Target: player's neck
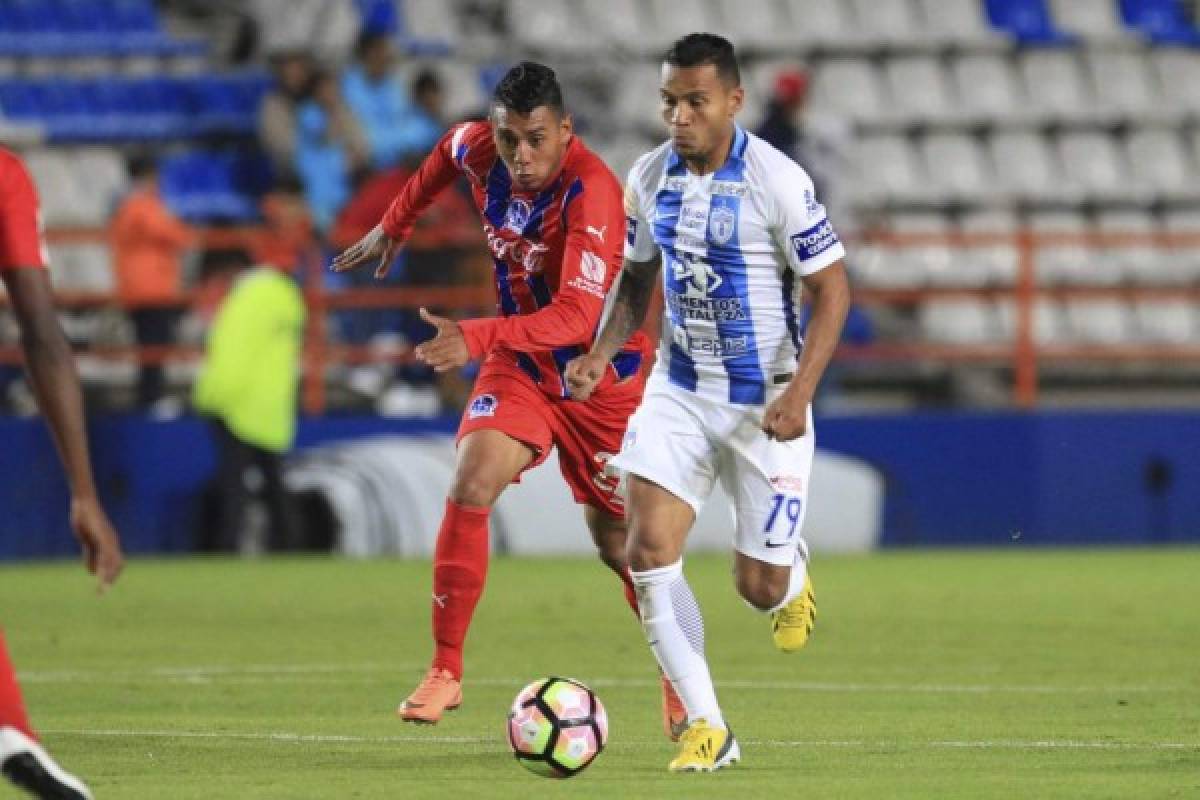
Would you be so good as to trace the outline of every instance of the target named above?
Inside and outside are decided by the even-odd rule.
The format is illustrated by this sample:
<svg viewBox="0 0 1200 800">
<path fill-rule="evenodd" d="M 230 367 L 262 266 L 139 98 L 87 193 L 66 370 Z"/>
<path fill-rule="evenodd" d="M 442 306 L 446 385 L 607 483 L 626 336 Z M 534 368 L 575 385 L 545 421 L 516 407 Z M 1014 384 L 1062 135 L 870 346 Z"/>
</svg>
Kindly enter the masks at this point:
<svg viewBox="0 0 1200 800">
<path fill-rule="evenodd" d="M 715 148 L 705 155 L 691 158 L 684 157 L 685 164 L 690 172 L 698 176 L 704 176 L 715 171 L 721 167 L 729 157 L 735 136 L 735 128 L 731 127 L 728 134 Z"/>
</svg>

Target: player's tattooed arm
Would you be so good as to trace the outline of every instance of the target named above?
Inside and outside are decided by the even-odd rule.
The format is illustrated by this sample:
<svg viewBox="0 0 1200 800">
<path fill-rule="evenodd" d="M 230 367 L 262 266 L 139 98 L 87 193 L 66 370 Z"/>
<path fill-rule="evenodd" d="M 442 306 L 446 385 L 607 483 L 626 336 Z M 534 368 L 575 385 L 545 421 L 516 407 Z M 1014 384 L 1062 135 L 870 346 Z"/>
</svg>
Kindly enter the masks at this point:
<svg viewBox="0 0 1200 800">
<path fill-rule="evenodd" d="M 592 349 L 592 353 L 609 360 L 613 357 L 643 322 L 661 269 L 661 255 L 656 253 L 652 260 L 644 262 L 625 260 L 618 283 L 617 293 L 608 321 Z"/>
<path fill-rule="evenodd" d="M 637 262 L 626 259 L 616 289 L 617 293 L 604 328 L 590 352 L 569 362 L 565 370 L 566 382 L 572 397 L 580 401 L 587 401 L 602 379 L 611 360 L 620 348 L 642 324 L 661 268 L 661 256 L 657 254 L 651 261 Z"/>
</svg>

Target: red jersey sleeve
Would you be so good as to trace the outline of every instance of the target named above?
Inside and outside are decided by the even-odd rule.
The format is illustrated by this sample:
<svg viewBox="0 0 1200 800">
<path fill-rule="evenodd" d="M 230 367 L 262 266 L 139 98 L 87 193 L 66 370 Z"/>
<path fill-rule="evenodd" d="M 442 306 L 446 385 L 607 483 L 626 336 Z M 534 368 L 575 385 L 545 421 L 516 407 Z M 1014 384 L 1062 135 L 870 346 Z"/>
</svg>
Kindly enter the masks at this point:
<svg viewBox="0 0 1200 800">
<path fill-rule="evenodd" d="M 489 122 L 468 122 L 453 127 L 444 134 L 413 176 L 408 181 L 387 210 L 382 221 L 384 232 L 393 240 L 406 241 L 413 229 L 416 219 L 457 176 L 461 171 L 477 184 L 483 180 L 481 173 L 495 158 L 495 150 Z"/>
<path fill-rule="evenodd" d="M 28 267 L 44 268 L 47 260 L 41 233 L 39 204 L 36 189 L 25 167 L 16 156 L 0 149 L 0 270 Z"/>
<path fill-rule="evenodd" d="M 625 222 L 622 192 L 616 178 L 598 161 L 579 174 L 565 196 L 566 238 L 558 288 L 550 304 L 533 314 L 462 321 L 460 325 L 473 358 L 479 358 L 499 345 L 520 352 L 544 351 L 569 345 L 591 345 L 602 313 L 607 293 L 621 266 Z"/>
</svg>

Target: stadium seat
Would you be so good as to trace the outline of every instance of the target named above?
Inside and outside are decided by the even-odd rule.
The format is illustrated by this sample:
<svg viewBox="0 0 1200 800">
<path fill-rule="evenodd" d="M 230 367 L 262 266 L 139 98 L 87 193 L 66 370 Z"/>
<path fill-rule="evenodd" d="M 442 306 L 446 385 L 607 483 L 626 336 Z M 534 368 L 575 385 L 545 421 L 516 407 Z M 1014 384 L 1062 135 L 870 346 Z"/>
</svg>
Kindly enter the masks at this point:
<svg viewBox="0 0 1200 800">
<path fill-rule="evenodd" d="M 459 51 L 463 40 L 462 25 L 455 11 L 455 4 L 439 0 L 404 0 L 397 4 L 400 41 L 408 52 L 417 55 L 446 55 Z"/>
<path fill-rule="evenodd" d="M 1005 287 L 1016 285 L 1018 269 L 1018 251 L 1014 241 L 999 241 L 994 243 L 966 244 L 957 252 L 955 274 L 961 277 L 960 285 L 979 286 L 987 285 Z M 1018 223 L 1015 212 L 1005 209 L 967 211 L 960 219 L 959 228 L 964 235 L 977 234 L 1002 235 L 1011 236 L 1017 231 Z"/>
<path fill-rule="evenodd" d="M 660 66 L 644 62 L 637 62 L 626 67 L 618 81 L 614 110 L 617 117 L 625 128 L 648 136 L 652 134 L 665 138 L 666 130 L 660 114 L 661 103 L 657 88 L 660 82 L 661 72 Z"/>
<path fill-rule="evenodd" d="M 1131 168 L 1134 184 L 1140 192 L 1168 201 L 1200 201 L 1200 179 L 1193 159 L 1187 152 L 1176 128 L 1145 127 L 1136 129 L 1130 133 L 1125 142 L 1125 153 Z"/>
<path fill-rule="evenodd" d="M 1160 48 L 1150 55 L 1165 97 L 1165 105 L 1195 117 L 1200 115 L 1200 53 L 1193 49 L 1171 48 Z"/>
<path fill-rule="evenodd" d="M 81 184 L 68 152 L 56 149 L 37 149 L 24 154 L 25 162 L 38 190 L 44 222 L 48 226 L 75 226 L 93 224 L 99 221 L 89 214 L 86 202 L 88 191 L 85 184 Z"/>
<path fill-rule="evenodd" d="M 1057 29 L 1090 41 L 1103 42 L 1114 42 L 1128 37 L 1128 31 L 1123 25 L 1119 17 L 1116 3 L 1112 0 L 1049 0 L 1053 20 Z"/>
<path fill-rule="evenodd" d="M 837 57 L 822 61 L 816 73 L 812 90 L 811 106 L 816 111 L 861 121 L 875 119 L 881 115 L 881 110 L 890 107 L 884 100 L 884 93 L 875 69 L 868 60 L 849 57 Z"/>
<path fill-rule="evenodd" d="M 1152 43 L 1194 46 L 1200 44 L 1200 33 L 1193 22 L 1189 20 L 1182 0 L 1120 0 L 1120 7 L 1125 24 L 1148 38 Z"/>
<path fill-rule="evenodd" d="M 447 116 L 452 119 L 460 119 L 470 115 L 481 115 L 486 113 L 489 99 L 494 84 L 485 86 L 483 74 L 479 66 L 455 59 L 438 63 L 438 70 L 445 86 Z"/>
<path fill-rule="evenodd" d="M 907 202 L 927 197 L 928 180 L 907 139 L 900 135 L 879 134 L 862 137 L 857 143 L 858 179 L 855 188 L 863 193 L 862 199 L 886 202 Z"/>
<path fill-rule="evenodd" d="M 53 244 L 48 247 L 49 263 L 55 286 L 58 290 L 98 292 L 111 292 L 116 287 L 112 270 L 110 246 L 103 243 L 73 243 L 71 244 Z"/>
<path fill-rule="evenodd" d="M 923 46 L 927 47 L 934 44 L 919 16 L 913 0 L 848 0 L 853 17 L 857 21 L 856 29 L 867 44 L 876 47 L 910 49 Z"/>
<path fill-rule="evenodd" d="M 790 3 L 782 3 L 778 0 L 741 0 L 737 3 L 715 3 L 715 10 L 721 19 L 717 30 L 725 31 L 738 48 L 777 53 L 795 51 L 796 33 L 801 23 L 790 16 Z"/>
<path fill-rule="evenodd" d="M 995 309 L 992 304 L 982 300 L 966 299 L 934 300 L 925 302 L 918 310 L 918 326 L 923 338 L 933 343 L 972 345 L 993 343 L 999 339 L 1000 328 Z"/>
<path fill-rule="evenodd" d="M 691 32 L 716 30 L 719 21 L 711 3 L 707 0 L 650 0 L 649 9 L 654 33 L 660 38 L 660 52 L 664 53 L 673 41 Z"/>
<path fill-rule="evenodd" d="M 597 145 L 597 151 L 621 181 L 624 185 L 625 179 L 637 158 L 656 147 L 661 142 L 637 135 L 622 135 L 611 141 Z"/>
<path fill-rule="evenodd" d="M 1200 281 L 1200 211 L 1190 209 L 1168 210 L 1163 216 L 1163 227 L 1169 235 L 1187 237 L 1194 241 L 1174 244 L 1166 250 L 1163 278 L 1175 284 L 1186 285 L 1194 285 Z"/>
<path fill-rule="evenodd" d="M 1062 133 L 1058 138 L 1058 148 L 1067 178 L 1082 190 L 1086 197 L 1101 200 L 1130 200 L 1133 191 L 1128 168 L 1112 137 L 1108 133 L 1094 132 Z"/>
<path fill-rule="evenodd" d="M 70 165 L 75 177 L 76 183 L 82 190 L 77 204 L 88 225 L 101 225 L 110 217 L 117 201 L 128 189 L 129 179 L 125 161 L 118 151 L 106 148 L 86 148 L 73 152 Z"/>
<path fill-rule="evenodd" d="M 849 7 L 840 0 L 793 0 L 789 4 L 794 24 L 793 32 L 797 44 L 804 48 L 820 47 L 824 46 L 853 47 L 862 43 L 856 28 L 856 21 L 851 14 Z"/>
<path fill-rule="evenodd" d="M 971 51 L 1002 46 L 1005 42 L 988 24 L 980 0 L 918 0 L 917 5 L 920 11 L 920 20 L 934 42 L 959 46 Z"/>
<path fill-rule="evenodd" d="M 1077 300 L 1066 304 L 1064 309 L 1067 334 L 1072 340 L 1087 344 L 1114 345 L 1127 342 L 1133 338 L 1134 322 L 1131 306 L 1121 300 L 1111 299 L 1102 300 Z"/>
<path fill-rule="evenodd" d="M 989 197 L 996 182 L 980 146 L 972 136 L 967 134 L 946 133 L 927 135 L 919 145 L 934 190 L 945 199 L 956 201 L 970 201 Z"/>
<path fill-rule="evenodd" d="M 1095 118 L 1095 102 L 1085 82 L 1081 68 L 1075 53 L 1068 50 L 1029 50 L 1018 56 L 1018 66 L 1022 76 L 1031 111 L 1050 119 L 1071 122 Z"/>
<path fill-rule="evenodd" d="M 897 116 L 904 120 L 925 123 L 936 122 L 953 116 L 955 106 L 938 60 L 928 56 L 904 56 L 887 59 L 884 68 L 884 77 L 892 102 L 891 108 Z"/>
<path fill-rule="evenodd" d="M 1091 84 L 1096 88 L 1097 100 L 1100 108 L 1119 116 L 1135 118 L 1144 121 L 1150 118 L 1170 119 L 1178 117 L 1179 110 L 1165 103 L 1157 80 L 1154 76 L 1144 55 L 1140 51 L 1091 48 L 1087 52 L 1085 60 L 1091 75 Z"/>
<path fill-rule="evenodd" d="M 1139 243 L 1100 245 L 1098 258 L 1107 264 L 1105 271 L 1120 275 L 1122 281 L 1152 285 L 1164 283 L 1164 274 L 1167 270 L 1163 250 L 1150 240 Z M 1159 226 L 1155 218 L 1145 210 L 1100 211 L 1096 218 L 1096 229 L 1102 233 L 1116 235 L 1127 234 L 1149 237 L 1159 232 Z"/>
<path fill-rule="evenodd" d="M 664 49 L 662 39 L 653 29 L 646 5 L 638 0 L 581 0 L 581 10 L 588 30 L 598 32 L 608 47 L 621 51 L 631 51 L 656 60 L 661 57 Z"/>
<path fill-rule="evenodd" d="M 997 177 L 996 189 L 1000 196 L 1015 199 L 1039 201 L 1070 201 L 1078 198 L 1079 194 L 1066 184 L 1058 157 L 1049 147 L 1041 135 L 1030 131 L 1001 131 L 993 132 L 988 139 L 988 146 Z"/>
<path fill-rule="evenodd" d="M 1121 282 L 1122 276 L 1118 265 L 1100 258 L 1098 249 L 1084 238 L 1093 231 L 1092 227 L 1081 213 L 1069 211 L 1054 211 L 1033 213 L 1027 223 L 1034 233 L 1071 236 L 1072 240 L 1054 243 L 1046 243 L 1038 246 L 1035 253 L 1036 278 L 1038 285 L 1115 285 Z"/>
<path fill-rule="evenodd" d="M 1192 345 L 1200 335 L 1200 319 L 1192 302 L 1183 299 L 1174 301 L 1146 300 L 1135 302 L 1132 310 L 1134 327 L 1138 338 L 1145 342 L 1175 345 Z"/>
<path fill-rule="evenodd" d="M 1033 305 L 1033 340 L 1041 345 L 1065 343 L 1069 341 L 1069 332 L 1065 322 L 1063 306 L 1059 303 L 1047 300 L 1038 300 Z M 999 325 L 999 336 L 1002 341 L 1011 341 L 1015 339 L 1017 318 L 1015 304 L 1013 300 L 1000 300 L 995 303 L 994 307 Z"/>
<path fill-rule="evenodd" d="M 950 61 L 950 70 L 960 113 L 969 118 L 1002 123 L 1016 121 L 1027 115 L 1027 102 L 1010 61 L 1005 56 L 989 54 L 965 54 Z"/>
<path fill-rule="evenodd" d="M 1070 37 L 1055 26 L 1052 16 L 1045 0 L 984 0 L 990 23 L 1015 38 L 1018 42 L 1028 44 L 1062 44 L 1072 41 Z M 1093 0 L 1100 3 L 1104 0 Z"/>
<path fill-rule="evenodd" d="M 536 51 L 555 53 L 584 53 L 593 52 L 604 45 L 603 40 L 590 34 L 576 5 L 568 3 L 543 3 L 536 0 L 514 0 L 505 5 L 509 19 L 508 26 L 518 44 Z"/>
<path fill-rule="evenodd" d="M 882 288 L 915 288 L 930 285 L 932 275 L 945 275 L 952 267 L 952 254 L 948 243 L 882 244 L 874 251 L 872 263 L 864 264 L 860 274 L 864 284 Z M 891 215 L 889 227 L 894 233 L 914 235 L 934 234 L 947 237 L 952 231 L 952 227 L 945 215 L 938 213 L 914 212 L 904 212 Z"/>
</svg>

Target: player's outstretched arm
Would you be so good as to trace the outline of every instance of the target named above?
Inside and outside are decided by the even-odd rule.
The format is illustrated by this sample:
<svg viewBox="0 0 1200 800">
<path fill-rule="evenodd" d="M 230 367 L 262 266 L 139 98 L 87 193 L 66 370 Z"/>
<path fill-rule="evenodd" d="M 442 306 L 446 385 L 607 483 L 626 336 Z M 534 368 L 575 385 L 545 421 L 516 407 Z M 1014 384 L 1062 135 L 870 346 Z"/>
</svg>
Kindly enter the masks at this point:
<svg viewBox="0 0 1200 800">
<path fill-rule="evenodd" d="M 661 268 L 661 255 L 656 253 L 652 261 L 638 262 L 625 259 L 618 281 L 617 294 L 607 323 L 590 352 L 569 362 L 564 372 L 573 399 L 586 401 L 602 379 L 608 364 L 620 348 L 642 324 Z"/>
<path fill-rule="evenodd" d="M 334 258 L 331 264 L 331 269 L 336 272 L 348 271 L 363 265 L 378 261 L 374 274 L 377 279 L 385 277 L 392 263 L 395 247 L 397 242 L 388 236 L 381 222 L 355 243 Z"/>
<path fill-rule="evenodd" d="M 4 280 L 18 321 L 28 373 L 40 408 L 50 427 L 66 471 L 72 496 L 70 513 L 72 528 L 81 545 L 88 570 L 97 576 L 101 592 L 114 582 L 123 568 L 123 557 L 116 532 L 99 503 L 89 458 L 80 387 L 73 357 L 55 312 L 49 278 L 45 270 L 29 268 L 4 271 Z"/>
<path fill-rule="evenodd" d="M 814 396 L 816 388 L 838 345 L 850 303 L 850 292 L 844 262 L 840 259 L 825 268 L 802 278 L 804 288 L 811 298 L 812 313 L 806 331 L 802 353 L 797 371 L 784 392 L 769 405 L 765 411 L 762 426 L 768 437 L 782 441 L 788 441 L 804 435 L 807 425 L 807 409 Z"/>
</svg>

